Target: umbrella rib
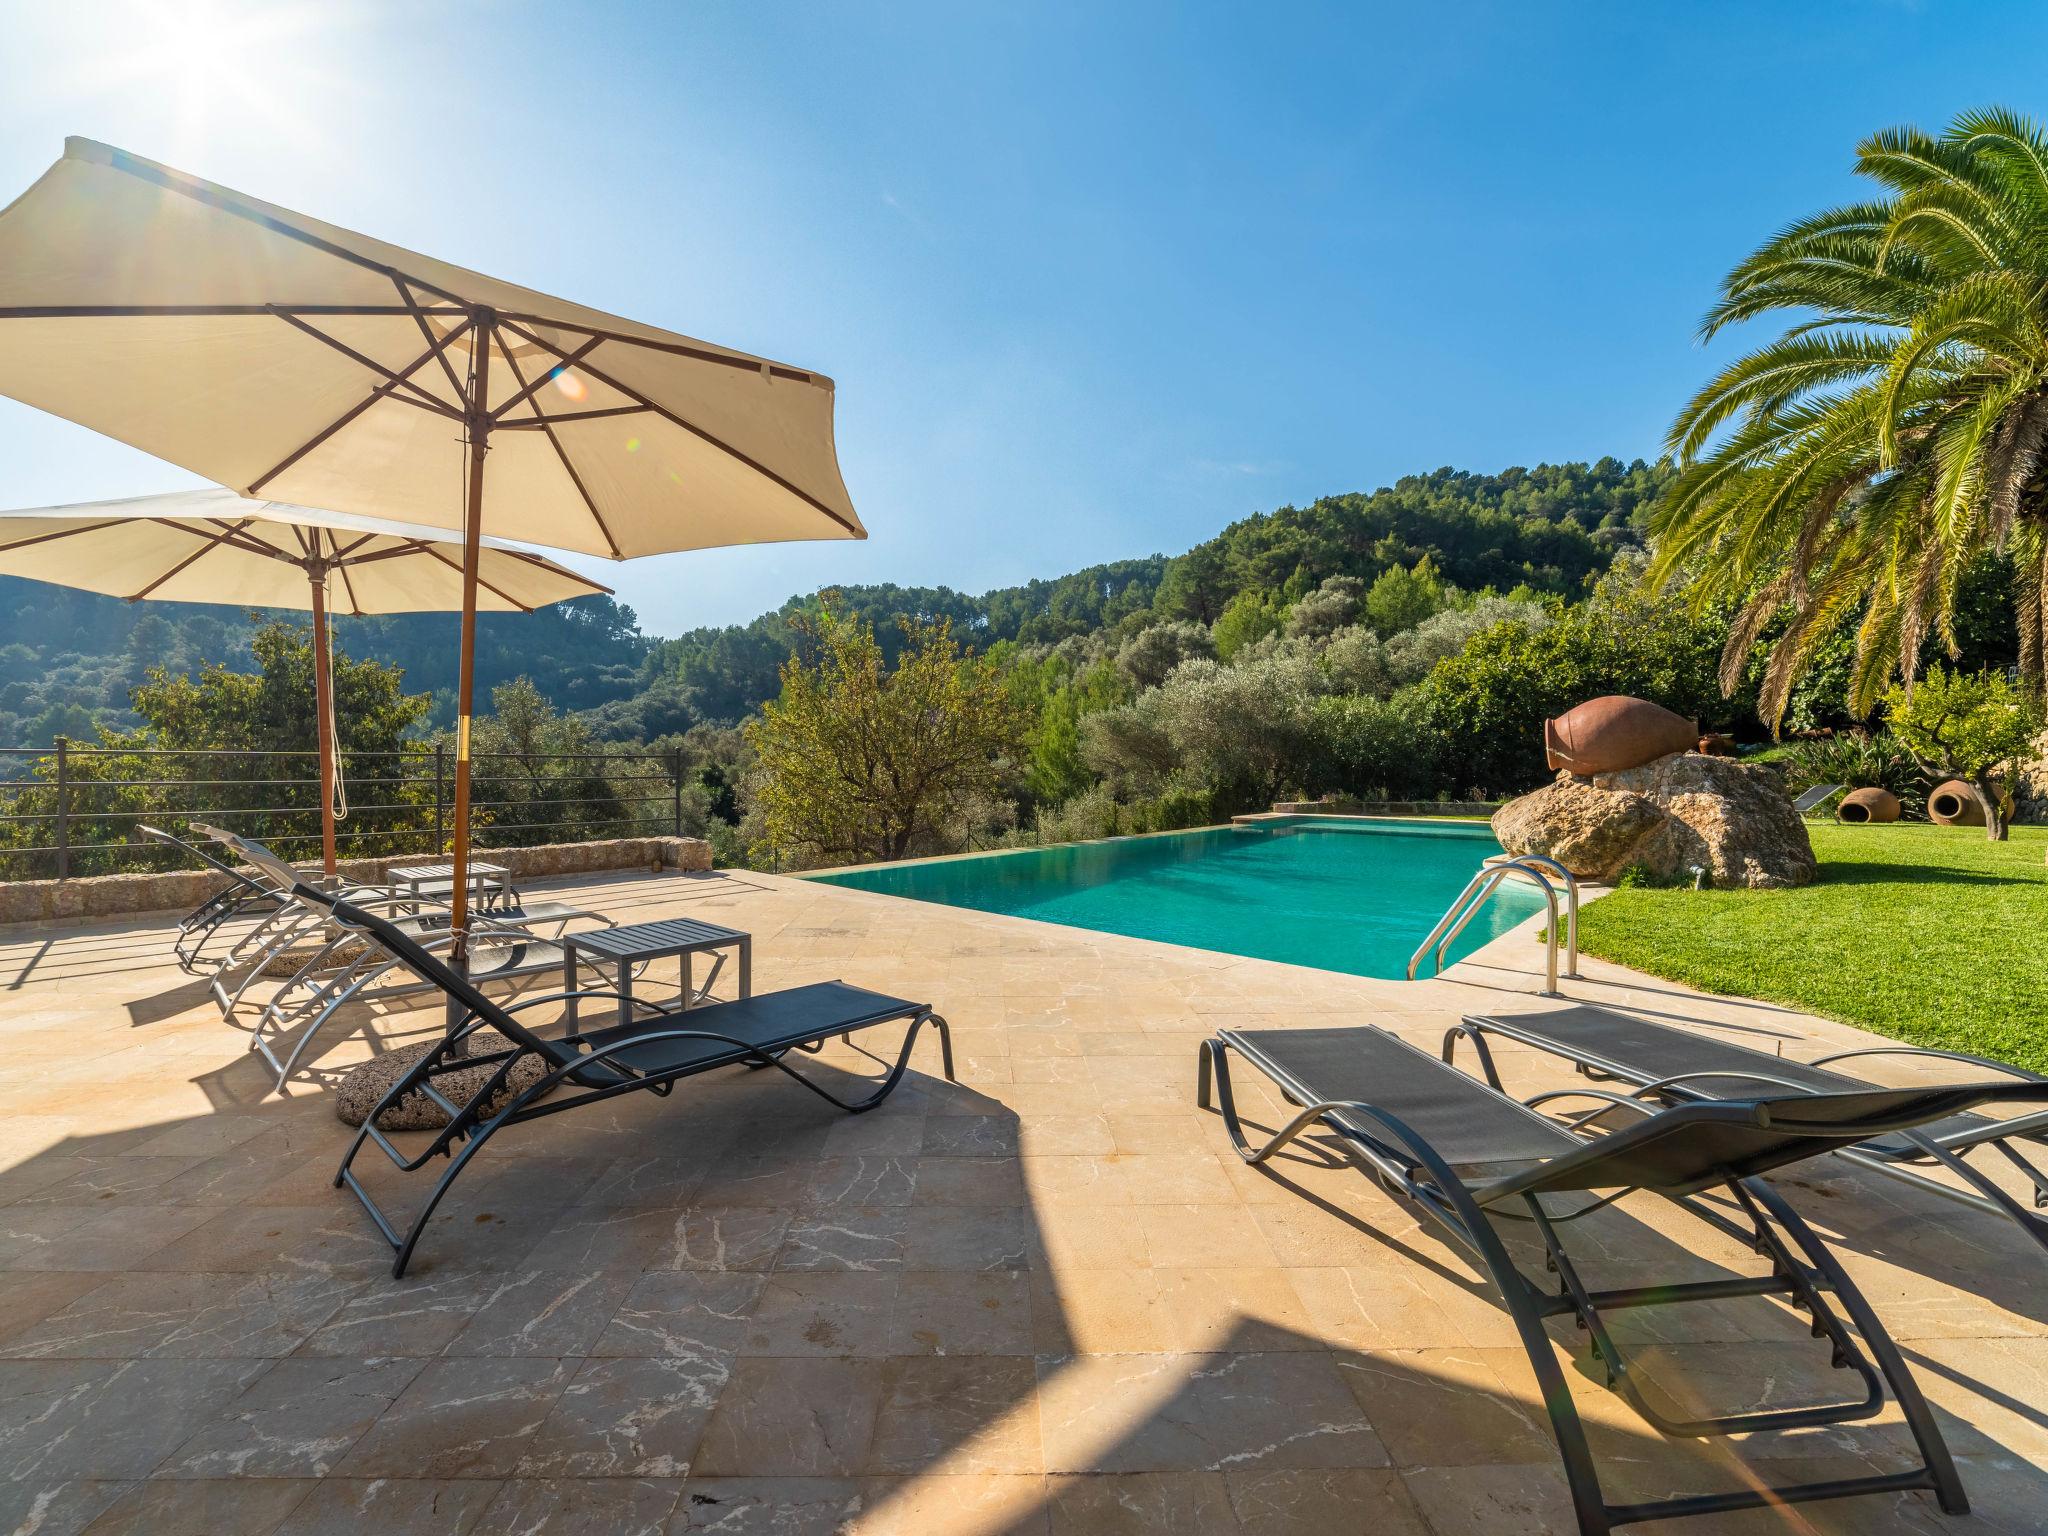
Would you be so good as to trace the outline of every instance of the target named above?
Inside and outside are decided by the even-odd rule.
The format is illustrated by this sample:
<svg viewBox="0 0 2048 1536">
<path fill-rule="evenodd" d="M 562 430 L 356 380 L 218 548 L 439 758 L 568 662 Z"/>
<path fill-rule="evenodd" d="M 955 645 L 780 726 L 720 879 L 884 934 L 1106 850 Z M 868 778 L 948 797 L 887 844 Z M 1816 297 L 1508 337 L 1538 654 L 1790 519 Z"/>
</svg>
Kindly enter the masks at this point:
<svg viewBox="0 0 2048 1536">
<path fill-rule="evenodd" d="M 535 406 L 536 414 L 529 417 L 493 421 L 493 430 L 531 430 L 547 425 L 647 413 L 652 407 L 639 404 L 582 411 L 564 412 L 551 416 L 540 415 L 537 400 Z"/>
<path fill-rule="evenodd" d="M 202 547 L 188 555 L 143 588 L 126 599 L 131 602 L 142 600 L 206 555 L 213 551 L 247 526 L 247 519 L 233 528 L 216 535 L 208 536 Z"/>
<path fill-rule="evenodd" d="M 605 338 L 594 336 L 561 362 L 528 385 L 515 370 L 515 378 L 521 379 L 522 389 L 507 401 L 491 416 L 493 427 L 505 425 L 507 414 L 516 406 L 529 399 L 552 378 L 566 371 L 601 345 Z M 536 402 L 535 413 L 539 415 L 539 407 Z"/>
<path fill-rule="evenodd" d="M 175 518 L 149 518 L 151 523 L 200 538 L 226 544 L 243 552 L 286 563 L 297 564 L 288 554 L 256 537 L 246 536 L 244 531 L 249 525 L 247 521 L 236 523 L 221 519 L 206 519 L 220 533 L 211 535 Z"/>
<path fill-rule="evenodd" d="M 532 613 L 534 609 L 516 599 L 492 583 L 484 579 L 480 571 L 477 578 L 478 584 L 522 613 Z M 451 559 L 436 546 L 429 544 L 422 544 L 422 551 L 452 569 L 460 571 L 463 565 Z"/>
<path fill-rule="evenodd" d="M 413 379 L 399 375 L 380 363 L 286 311 L 278 308 L 276 315 L 288 324 L 337 351 L 388 381 L 395 390 L 412 390 L 410 395 L 393 394 L 392 398 L 401 399 L 451 419 L 462 420 L 461 413 L 435 397 Z"/>
<path fill-rule="evenodd" d="M 601 340 L 636 346 L 694 360 L 722 365 L 757 374 L 765 366 L 773 377 L 814 384 L 822 382 L 819 375 L 783 364 L 717 351 L 683 342 L 659 341 L 538 314 L 500 311 L 498 319 L 574 331 Z M 529 335 L 528 340 L 540 340 Z"/>
<path fill-rule="evenodd" d="M 849 532 L 858 535 L 857 526 L 813 495 L 739 449 L 601 371 L 587 361 L 581 366 L 590 376 L 643 405 L 672 424 L 729 455 L 831 519 Z M 500 315 L 499 322 L 516 333 L 561 356 L 560 349 L 517 324 L 508 322 Z"/>
<path fill-rule="evenodd" d="M 424 339 L 432 346 L 436 340 L 434 332 L 405 279 L 393 272 L 392 280 L 409 309 Z M 437 348 L 434 354 L 457 399 L 468 405 L 466 391 L 443 350 Z"/>
<path fill-rule="evenodd" d="M 578 492 L 599 532 L 604 538 L 614 558 L 622 558 L 622 552 L 605 519 L 599 511 L 582 478 L 569 458 L 553 427 L 544 412 L 537 397 L 531 403 L 547 439 L 564 471 Z M 509 367 L 522 388 L 527 384 L 524 374 L 511 350 L 507 349 L 505 355 Z"/>
<path fill-rule="evenodd" d="M 333 422 L 243 489 L 244 495 L 254 498 L 260 489 L 390 394 L 394 385 L 382 384 L 372 391 L 364 400 Z M 466 319 L 402 372 L 405 376 L 415 372 L 440 350 L 464 334 L 472 322 Z"/>
<path fill-rule="evenodd" d="M 9 552 L 39 544 L 76 536 L 123 525 L 124 519 L 112 519 L 107 521 L 80 527 L 70 527 L 0 544 L 0 553 Z"/>
<path fill-rule="evenodd" d="M 363 610 L 354 590 L 350 574 L 350 562 L 344 560 L 336 559 L 333 566 L 338 572 L 347 595 L 352 616 L 363 616 Z"/>
</svg>

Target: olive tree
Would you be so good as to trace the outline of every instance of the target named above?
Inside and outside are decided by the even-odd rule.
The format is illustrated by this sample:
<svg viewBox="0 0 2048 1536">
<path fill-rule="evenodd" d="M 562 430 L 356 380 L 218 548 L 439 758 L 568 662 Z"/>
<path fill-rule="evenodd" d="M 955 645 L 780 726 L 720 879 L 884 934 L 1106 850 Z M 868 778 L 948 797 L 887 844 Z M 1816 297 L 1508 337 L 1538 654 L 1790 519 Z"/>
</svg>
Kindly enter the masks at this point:
<svg viewBox="0 0 2048 1536">
<path fill-rule="evenodd" d="M 2043 728 L 2041 702 L 1996 670 L 1965 674 L 1935 663 L 1916 684 L 1893 683 L 1882 699 L 1893 734 L 1927 771 L 1969 782 L 1983 811 L 1988 839 L 2003 840 L 2008 836 L 2006 807 L 1999 780 L 2023 757 Z"/>
</svg>

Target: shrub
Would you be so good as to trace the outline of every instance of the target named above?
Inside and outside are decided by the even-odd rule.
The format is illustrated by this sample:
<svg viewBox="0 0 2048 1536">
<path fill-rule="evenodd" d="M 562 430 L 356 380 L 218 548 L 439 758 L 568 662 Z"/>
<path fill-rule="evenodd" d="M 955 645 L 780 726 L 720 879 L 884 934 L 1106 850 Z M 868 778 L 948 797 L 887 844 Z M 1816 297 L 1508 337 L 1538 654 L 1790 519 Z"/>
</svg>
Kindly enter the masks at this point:
<svg viewBox="0 0 2048 1536">
<path fill-rule="evenodd" d="M 1848 790 L 1870 787 L 1885 788 L 1899 799 L 1906 817 L 1923 817 L 1931 778 L 1892 733 L 1882 731 L 1873 733 L 1847 732 L 1828 737 L 1796 742 L 1784 750 L 1778 759 L 1788 789 L 1794 796 L 1818 785 L 1841 784 Z"/>
<path fill-rule="evenodd" d="M 1310 707 L 1308 729 L 1314 745 L 1316 769 L 1310 782 L 1316 790 L 1345 792 L 1363 798 L 1411 799 L 1429 796 L 1440 788 L 1436 771 L 1437 741 L 1417 710 L 1417 701 L 1412 694 L 1385 700 L 1362 695 L 1334 695 L 1315 699 Z"/>
</svg>

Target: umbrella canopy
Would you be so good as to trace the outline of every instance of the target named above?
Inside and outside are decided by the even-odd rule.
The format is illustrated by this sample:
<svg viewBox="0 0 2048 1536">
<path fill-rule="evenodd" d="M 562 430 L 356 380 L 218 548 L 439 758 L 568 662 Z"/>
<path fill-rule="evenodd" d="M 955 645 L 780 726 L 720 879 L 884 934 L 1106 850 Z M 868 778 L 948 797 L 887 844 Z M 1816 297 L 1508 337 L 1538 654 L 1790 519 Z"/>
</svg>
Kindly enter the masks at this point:
<svg viewBox="0 0 2048 1536">
<path fill-rule="evenodd" d="M 273 502 L 247 500 L 223 489 L 208 489 L 116 500 L 0 512 L 0 572 L 118 597 L 310 610 L 324 579 L 326 611 L 357 615 L 460 610 L 462 602 L 462 541 L 448 532 Z M 479 550 L 477 605 L 480 611 L 524 612 L 576 597 L 606 594 L 611 589 L 536 554 L 490 539 Z"/>
<path fill-rule="evenodd" d="M 335 871 L 338 747 L 333 705 L 327 614 L 336 607 L 353 615 L 462 609 L 464 583 L 461 545 L 446 532 L 271 502 L 251 501 L 224 490 L 208 490 L 0 513 L 0 572 L 128 599 L 224 603 L 311 610 L 313 621 L 322 801 L 323 863 L 329 875 Z M 476 605 L 483 610 L 529 612 L 542 605 L 610 590 L 540 556 L 490 540 L 478 551 Z"/>
<path fill-rule="evenodd" d="M 466 577 L 474 578 L 483 524 L 505 538 L 619 557 L 738 543 L 865 536 L 837 468 L 829 378 L 552 298 L 274 206 L 102 144 L 71 138 L 62 159 L 0 215 L 0 391 L 142 448 L 242 493 L 464 531 Z M 458 692 L 454 835 L 456 926 L 465 918 L 474 604 L 465 603 Z"/>
</svg>

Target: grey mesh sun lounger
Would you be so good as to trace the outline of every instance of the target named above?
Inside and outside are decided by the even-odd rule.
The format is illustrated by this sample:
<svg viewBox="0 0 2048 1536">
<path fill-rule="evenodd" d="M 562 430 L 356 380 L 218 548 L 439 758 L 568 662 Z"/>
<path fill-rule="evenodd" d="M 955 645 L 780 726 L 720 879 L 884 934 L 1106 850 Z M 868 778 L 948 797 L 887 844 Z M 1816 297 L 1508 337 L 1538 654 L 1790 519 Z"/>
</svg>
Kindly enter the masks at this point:
<svg viewBox="0 0 2048 1536">
<path fill-rule="evenodd" d="M 382 947 L 365 941 L 359 932 L 336 922 L 326 906 L 306 900 L 299 872 L 262 843 L 208 827 L 207 835 L 236 851 L 259 879 L 287 891 L 287 903 L 307 917 L 262 952 L 228 999 L 234 1003 L 270 960 L 300 945 L 307 955 L 265 1002 L 250 1029 L 250 1049 L 261 1054 L 275 1072 L 281 1089 L 315 1038 L 344 1006 L 356 1000 L 381 1001 L 428 988 Z M 470 925 L 469 979 L 475 987 L 559 973 L 566 958 L 561 936 L 573 920 L 613 927 L 612 919 L 570 905 L 540 900 L 477 913 Z M 443 916 L 409 914 L 393 918 L 393 926 L 430 951 L 445 950 L 454 940 Z M 410 909 L 415 898 L 357 885 L 346 893 L 359 908 Z M 296 1030 L 296 1037 L 284 1056 L 277 1053 L 282 1036 Z"/>
<path fill-rule="evenodd" d="M 1847 1145 L 1940 1120 L 1994 1099 L 2048 1104 L 2048 1084 L 1978 1083 L 1689 1103 L 1659 1110 L 1602 1090 L 1574 1088 L 1521 1104 L 1392 1035 L 1367 1027 L 1222 1032 L 1201 1045 L 1197 1099 L 1205 1108 L 1213 1098 L 1241 1158 L 1258 1165 L 1313 1126 L 1333 1131 L 1380 1183 L 1468 1252 L 1488 1276 L 1507 1308 L 1538 1382 L 1583 1534 L 1595 1536 L 1632 1522 L 1860 1495 L 1930 1489 L 1947 1513 L 1966 1513 L 1967 1500 L 1936 1423 L 1892 1340 L 1825 1244 L 1759 1174 Z M 1543 1322 L 1571 1316 L 1587 1331 L 1607 1380 L 1651 1426 L 1670 1436 L 1707 1437 L 1807 1428 L 1872 1418 L 1882 1410 L 1886 1385 L 1919 1447 L 1922 1465 L 1902 1470 L 1767 1487 L 1751 1467 L 1749 1487 L 1620 1504 L 1606 1502 L 1584 1431 Z M 1837 1368 L 1853 1372 L 1862 1386 L 1835 1402 L 1677 1420 L 1645 1395 L 1606 1318 L 1618 1309 L 1777 1296 L 1806 1314 Z M 1637 1189 L 1663 1196 L 1772 1261 L 1769 1275 L 1590 1290 L 1566 1248 L 1562 1228 Z M 1227 1062 L 1232 1052 L 1263 1073 L 1298 1110 L 1278 1132 L 1254 1147 L 1234 1105 Z M 1572 1094 L 1608 1101 L 1634 1119 L 1621 1129 L 1589 1138 L 1536 1112 L 1533 1104 Z M 1526 1222 L 1543 1246 L 1556 1285 L 1529 1279 L 1511 1257 L 1494 1222 Z M 1718 1190 L 1746 1222 L 1688 1197 Z"/>
<path fill-rule="evenodd" d="M 921 1028 L 929 1022 L 939 1033 L 945 1077 L 955 1075 L 949 1027 L 929 1006 L 833 980 L 672 1013 L 640 998 L 600 989 L 551 994 L 501 1006 L 392 923 L 334 896 L 302 885 L 295 894 L 329 909 L 337 923 L 360 932 L 449 998 L 458 1013 L 447 1034 L 395 1083 L 365 1118 L 334 1179 L 355 1194 L 395 1252 L 392 1275 L 401 1277 L 435 1208 L 486 1141 L 503 1129 L 643 1090 L 667 1097 L 681 1080 L 723 1067 L 776 1068 L 838 1108 L 857 1114 L 877 1106 L 898 1086 Z M 788 1055 L 888 1022 L 906 1025 L 896 1059 L 867 1095 L 845 1100 L 789 1063 Z M 402 1234 L 358 1180 L 351 1165 L 370 1142 L 406 1175 L 442 1157 L 449 1162 Z M 627 1004 L 646 1015 L 631 1022 L 547 1039 L 518 1020 L 520 1012 L 571 997 Z M 409 1156 L 376 1124 L 381 1113 L 412 1095 L 424 1096 L 448 1114 L 449 1122 Z M 439 1092 L 437 1079 L 482 1065 L 493 1069 L 482 1087 L 459 1105 Z M 497 1051 L 473 1051 L 470 1037 L 486 1028 L 506 1038 L 511 1046 Z M 514 1069 L 537 1061 L 542 1073 L 525 1087 L 506 1089 Z"/>
<path fill-rule="evenodd" d="M 271 915 L 285 903 L 284 895 L 257 879 L 183 839 L 150 825 L 138 824 L 138 833 L 171 847 L 223 876 L 227 884 L 180 919 L 174 951 L 182 968 L 192 971 L 206 944 L 221 927 L 238 917 Z"/>
<path fill-rule="evenodd" d="M 1444 1060 L 1451 1061 L 1460 1038 L 1471 1041 L 1489 1083 L 1500 1085 L 1485 1037 L 1495 1035 L 1562 1057 L 1583 1070 L 1633 1085 L 1637 1096 L 1664 1103 L 1739 1098 L 1787 1092 L 1851 1092 L 1878 1086 L 1829 1065 L 1854 1059 L 1881 1056 L 1956 1063 L 2031 1084 L 2048 1084 L 2048 1078 L 1981 1056 L 1905 1045 L 1870 1047 L 1837 1052 L 1803 1064 L 1699 1032 L 1664 1025 L 1596 1005 L 1578 1005 L 1560 1010 L 1509 1016 L 1470 1016 L 1445 1036 Z M 1848 1162 L 2010 1220 L 2038 1247 L 2048 1249 L 2048 1174 L 2021 1150 L 2048 1147 L 2048 1109 L 2008 1119 L 1961 1113 L 1909 1130 L 1899 1130 L 1836 1150 Z M 1993 1150 L 2024 1177 L 2032 1188 L 2032 1210 L 1966 1159 L 1983 1148 Z M 1930 1176 L 1925 1170 L 1939 1166 L 1958 1177 L 1966 1189 Z"/>
</svg>

